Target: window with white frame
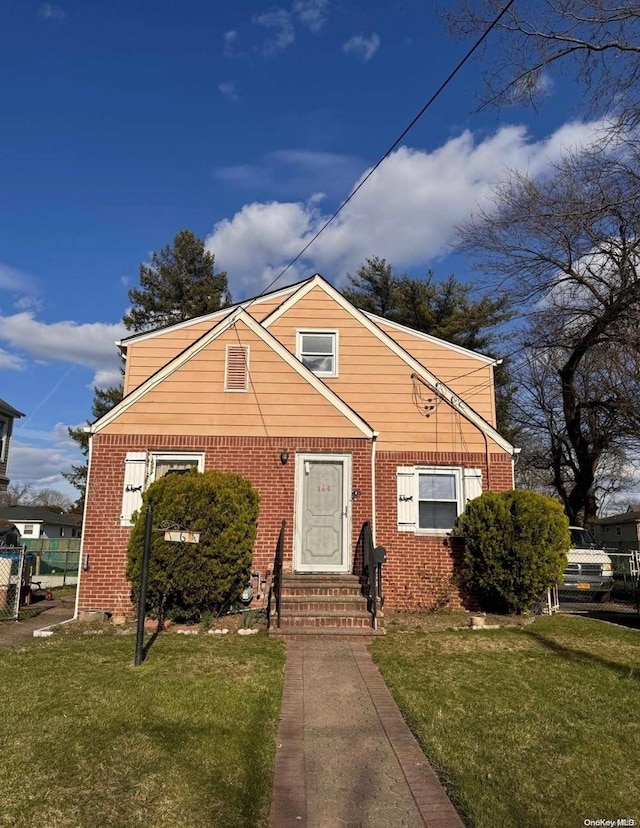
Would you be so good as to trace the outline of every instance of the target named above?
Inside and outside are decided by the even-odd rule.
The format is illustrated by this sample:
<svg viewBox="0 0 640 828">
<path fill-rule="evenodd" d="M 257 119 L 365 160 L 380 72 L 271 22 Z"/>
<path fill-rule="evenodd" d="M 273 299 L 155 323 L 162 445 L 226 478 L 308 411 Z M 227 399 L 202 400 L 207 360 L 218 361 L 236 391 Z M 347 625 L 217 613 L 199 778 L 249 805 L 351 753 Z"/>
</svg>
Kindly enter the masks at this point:
<svg viewBox="0 0 640 828">
<path fill-rule="evenodd" d="M 200 453 L 170 452 L 172 453 L 156 453 L 152 454 L 152 461 L 150 478 L 151 482 L 155 481 L 168 474 L 183 474 L 195 468 L 199 471 L 204 471 L 204 455 Z"/>
<path fill-rule="evenodd" d="M 338 375 L 338 357 L 337 353 L 338 335 L 336 331 L 325 331 L 307 330 L 297 332 L 297 358 L 311 371 L 318 376 L 330 377 Z"/>
<path fill-rule="evenodd" d="M 22 535 L 33 535 L 34 533 L 34 525 L 32 524 L 25 524 L 23 528 Z"/>
<path fill-rule="evenodd" d="M 122 504 L 120 519 L 121 526 L 133 526 L 132 516 L 142 507 L 142 495 L 148 484 L 168 474 L 183 474 L 194 468 L 204 472 L 204 453 L 198 452 L 153 452 L 148 455 L 144 452 L 126 452 Z"/>
<path fill-rule="evenodd" d="M 466 502 L 482 494 L 482 470 L 458 467 L 430 466 L 397 467 L 397 530 L 428 534 L 444 534 L 451 531 L 456 519 L 464 510 Z"/>
</svg>

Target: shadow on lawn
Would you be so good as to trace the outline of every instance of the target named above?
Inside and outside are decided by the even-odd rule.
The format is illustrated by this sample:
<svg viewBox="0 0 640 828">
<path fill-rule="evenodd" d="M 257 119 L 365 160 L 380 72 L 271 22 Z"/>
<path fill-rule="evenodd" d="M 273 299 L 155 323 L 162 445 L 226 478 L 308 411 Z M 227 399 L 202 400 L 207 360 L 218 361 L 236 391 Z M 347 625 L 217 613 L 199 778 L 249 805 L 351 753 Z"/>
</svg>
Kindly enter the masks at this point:
<svg viewBox="0 0 640 828">
<path fill-rule="evenodd" d="M 525 635 L 535 640 L 544 647 L 561 656 L 571 661 L 590 662 L 600 665 L 619 675 L 620 678 L 632 679 L 635 681 L 640 681 L 640 671 L 631 666 L 622 664 L 608 660 L 591 652 L 577 649 L 565 646 L 532 630 L 525 630 Z"/>
<path fill-rule="evenodd" d="M 160 634 L 161 630 L 157 628 L 143 646 L 142 657 L 142 663 L 146 660 L 148 654 L 156 640 Z"/>
</svg>

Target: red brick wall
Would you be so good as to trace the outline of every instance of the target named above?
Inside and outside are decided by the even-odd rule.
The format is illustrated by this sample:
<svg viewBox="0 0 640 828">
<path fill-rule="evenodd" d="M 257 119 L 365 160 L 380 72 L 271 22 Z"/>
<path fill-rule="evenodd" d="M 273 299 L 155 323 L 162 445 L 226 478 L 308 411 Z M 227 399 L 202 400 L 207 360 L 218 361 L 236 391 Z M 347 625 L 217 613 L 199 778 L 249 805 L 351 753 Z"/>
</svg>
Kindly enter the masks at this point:
<svg viewBox="0 0 640 828">
<path fill-rule="evenodd" d="M 399 453 L 378 453 L 376 459 L 376 501 L 377 505 L 376 542 L 387 549 L 387 562 L 383 569 L 383 588 L 386 609 L 407 610 L 421 610 L 430 609 L 444 601 L 450 606 L 461 606 L 462 602 L 459 594 L 452 584 L 455 559 L 460 552 L 459 544 L 447 537 L 417 535 L 410 531 L 397 531 L 397 493 L 396 470 L 398 466 L 428 465 L 448 465 L 482 469 L 483 489 L 487 489 L 487 461 L 485 453 L 467 453 L 403 452 Z M 490 453 L 490 484 L 493 492 L 512 489 L 512 468 L 510 455 Z"/>
<path fill-rule="evenodd" d="M 264 574 L 271 568 L 282 519 L 287 521 L 284 564 L 287 571 L 292 569 L 295 452 L 347 453 L 352 456 L 352 487 L 359 490 L 359 496 L 352 502 L 352 546 L 355 570 L 359 575 L 361 564 L 357 541 L 363 522 L 371 519 L 371 442 L 365 439 L 267 438 L 161 436 L 99 435 L 93 438 L 92 460 L 83 535 L 83 554 L 89 556 L 89 569 L 81 575 L 79 609 L 104 609 L 114 613 L 131 615 L 130 590 L 124 575 L 129 528 L 119 527 L 126 451 L 202 451 L 205 455 L 205 468 L 237 472 L 251 481 L 261 494 L 260 514 L 252 568 Z M 396 467 L 421 464 L 452 465 L 483 469 L 483 487 L 487 489 L 487 466 L 485 453 L 378 453 L 376 459 L 376 541 L 387 549 L 388 559 L 384 571 L 385 608 L 409 610 L 429 609 L 446 597 L 453 606 L 461 604 L 458 592 L 450 587 L 455 555 L 450 539 L 397 531 L 397 510 Z M 490 454 L 490 485 L 495 492 L 512 488 L 511 458 L 503 453 Z M 280 461 L 280 452 L 286 448 L 290 459 L 284 467 Z"/>
<path fill-rule="evenodd" d="M 125 458 L 128 451 L 204 451 L 206 470 L 234 471 L 249 479 L 261 495 L 260 512 L 252 567 L 264 577 L 267 569 L 271 569 L 282 519 L 287 520 L 284 565 L 286 570 L 292 569 L 295 452 L 343 453 L 352 455 L 352 488 L 361 492 L 352 505 L 352 546 L 355 550 L 362 523 L 371 517 L 371 442 L 365 439 L 266 438 L 124 435 L 97 435 L 93 438 L 92 457 L 83 534 L 83 554 L 89 556 L 89 569 L 81 575 L 79 609 L 103 609 L 114 613 L 131 615 L 130 588 L 124 576 L 129 529 L 120 525 Z M 284 448 L 289 451 L 289 462 L 283 466 L 279 456 Z"/>
</svg>

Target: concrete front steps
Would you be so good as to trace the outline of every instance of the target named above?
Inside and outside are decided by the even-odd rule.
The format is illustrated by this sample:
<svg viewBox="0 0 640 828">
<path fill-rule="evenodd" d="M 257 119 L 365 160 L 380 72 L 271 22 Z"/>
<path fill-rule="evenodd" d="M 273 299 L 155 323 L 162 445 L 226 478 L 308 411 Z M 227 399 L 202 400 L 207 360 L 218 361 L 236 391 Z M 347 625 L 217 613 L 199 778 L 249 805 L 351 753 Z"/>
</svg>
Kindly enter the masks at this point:
<svg viewBox="0 0 640 828">
<path fill-rule="evenodd" d="M 371 615 L 367 608 L 367 600 L 362 594 L 360 579 L 354 575 L 292 574 L 283 574 L 281 614 L 281 627 L 277 628 L 277 617 L 273 608 L 269 634 L 278 637 L 306 637 L 345 636 L 363 638 L 383 635 L 384 631 L 381 627 L 381 615 L 378 613 L 378 629 L 373 629 Z"/>
</svg>

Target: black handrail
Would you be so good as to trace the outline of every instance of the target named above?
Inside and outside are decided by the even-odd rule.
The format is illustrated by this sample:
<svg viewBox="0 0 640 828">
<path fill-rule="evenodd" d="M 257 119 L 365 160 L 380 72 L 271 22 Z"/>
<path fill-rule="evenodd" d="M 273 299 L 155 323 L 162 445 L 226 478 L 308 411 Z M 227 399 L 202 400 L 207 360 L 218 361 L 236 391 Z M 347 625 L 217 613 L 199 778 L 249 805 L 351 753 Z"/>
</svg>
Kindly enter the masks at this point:
<svg viewBox="0 0 640 828">
<path fill-rule="evenodd" d="M 382 565 L 386 560 L 386 551 L 380 546 L 374 548 L 370 522 L 364 522 L 362 533 L 364 571 L 367 579 L 368 589 L 368 609 L 371 613 L 372 619 L 372 628 L 377 629 L 378 624 L 377 617 L 378 605 L 382 608 L 384 601 L 382 590 Z"/>
<path fill-rule="evenodd" d="M 284 541 L 287 521 L 283 520 L 277 542 L 274 560 L 274 564 L 268 602 L 268 627 L 271 627 L 271 608 L 272 596 L 275 601 L 276 617 L 276 625 L 279 629 L 281 625 L 281 608 L 282 580 Z"/>
</svg>

